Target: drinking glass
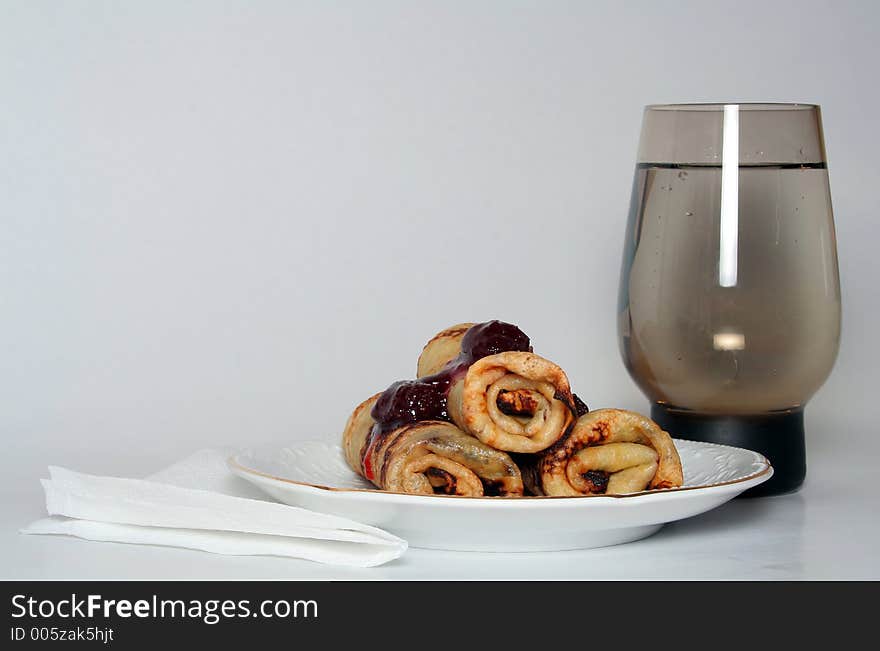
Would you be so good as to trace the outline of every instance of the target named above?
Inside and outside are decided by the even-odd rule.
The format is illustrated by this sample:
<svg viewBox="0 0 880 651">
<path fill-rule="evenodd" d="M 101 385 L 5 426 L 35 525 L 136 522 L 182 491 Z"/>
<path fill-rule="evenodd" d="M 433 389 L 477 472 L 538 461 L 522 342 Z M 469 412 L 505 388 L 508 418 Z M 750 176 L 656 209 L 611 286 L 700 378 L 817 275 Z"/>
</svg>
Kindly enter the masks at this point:
<svg viewBox="0 0 880 651">
<path fill-rule="evenodd" d="M 774 466 L 775 476 L 750 494 L 776 494 L 798 489 L 805 477 L 804 405 L 828 377 L 839 350 L 841 307 L 835 233 L 819 106 L 806 104 L 678 104 L 645 107 L 625 240 L 619 296 L 618 328 L 621 353 L 629 373 L 652 402 L 652 418 L 674 436 L 733 445 L 763 452 Z"/>
</svg>

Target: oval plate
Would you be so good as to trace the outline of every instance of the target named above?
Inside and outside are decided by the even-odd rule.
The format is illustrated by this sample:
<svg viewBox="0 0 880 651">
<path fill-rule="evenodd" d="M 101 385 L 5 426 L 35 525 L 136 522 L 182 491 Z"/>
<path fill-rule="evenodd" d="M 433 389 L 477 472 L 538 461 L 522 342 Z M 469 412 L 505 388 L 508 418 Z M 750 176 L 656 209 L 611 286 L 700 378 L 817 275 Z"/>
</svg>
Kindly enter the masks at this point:
<svg viewBox="0 0 880 651">
<path fill-rule="evenodd" d="M 742 492 L 769 479 L 774 472 L 767 459 L 754 451 L 715 444 L 675 439 L 684 471 L 684 485 L 679 488 L 612 496 L 498 498 L 416 495 L 387 492 L 377 489 L 346 466 L 340 446 L 322 441 L 303 442 L 288 446 L 245 450 L 227 460 L 230 470 L 282 502 L 320 512 L 338 515 L 387 530 L 407 540 L 412 547 L 462 551 L 494 551 L 501 552 L 548 551 L 599 547 L 633 541 L 653 534 L 665 523 L 697 515 L 725 503 Z"/>
</svg>

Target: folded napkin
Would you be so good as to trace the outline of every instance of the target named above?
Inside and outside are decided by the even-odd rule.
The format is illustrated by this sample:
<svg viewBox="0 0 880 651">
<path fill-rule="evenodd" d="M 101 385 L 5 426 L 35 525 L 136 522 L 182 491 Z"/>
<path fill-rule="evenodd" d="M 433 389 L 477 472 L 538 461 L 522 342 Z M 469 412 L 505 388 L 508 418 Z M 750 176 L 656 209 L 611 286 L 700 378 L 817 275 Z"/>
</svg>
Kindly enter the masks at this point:
<svg viewBox="0 0 880 651">
<path fill-rule="evenodd" d="M 271 501 L 257 489 L 228 471 L 225 461 L 233 451 L 221 449 L 203 450 L 144 480 L 88 475 L 50 465 L 50 479 L 42 480 L 49 517 L 33 523 L 21 531 L 27 534 L 62 534 L 92 540 L 182 547 L 230 555 L 270 555 L 300 558 L 318 562 L 366 567 L 379 565 L 401 556 L 407 548 L 407 542 L 380 529 L 340 517 L 316 512 Z"/>
</svg>

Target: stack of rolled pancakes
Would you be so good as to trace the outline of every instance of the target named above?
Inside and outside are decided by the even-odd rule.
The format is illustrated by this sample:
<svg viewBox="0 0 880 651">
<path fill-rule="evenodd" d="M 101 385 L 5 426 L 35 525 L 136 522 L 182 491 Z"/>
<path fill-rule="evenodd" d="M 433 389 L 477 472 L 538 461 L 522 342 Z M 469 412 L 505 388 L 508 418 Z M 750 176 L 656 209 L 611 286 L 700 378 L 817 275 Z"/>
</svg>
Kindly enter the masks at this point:
<svg viewBox="0 0 880 651">
<path fill-rule="evenodd" d="M 648 418 L 633 412 L 617 409 L 591 410 L 572 392 L 565 372 L 556 364 L 534 353 L 528 337 L 515 326 L 497 321 L 460 324 L 441 331 L 428 342 L 418 360 L 418 379 L 396 383 L 356 406 L 343 431 L 343 451 L 350 467 L 381 489 L 402 493 L 474 496 L 574 496 L 629 493 L 682 486 L 681 460 L 669 434 Z"/>
</svg>

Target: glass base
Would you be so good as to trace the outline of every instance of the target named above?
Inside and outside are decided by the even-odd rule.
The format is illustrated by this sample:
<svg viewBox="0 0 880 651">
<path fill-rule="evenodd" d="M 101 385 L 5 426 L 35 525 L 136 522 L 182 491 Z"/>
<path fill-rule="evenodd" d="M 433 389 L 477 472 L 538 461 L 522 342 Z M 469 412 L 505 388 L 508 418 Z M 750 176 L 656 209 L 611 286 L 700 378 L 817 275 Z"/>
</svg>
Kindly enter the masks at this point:
<svg viewBox="0 0 880 651">
<path fill-rule="evenodd" d="M 773 414 L 730 416 L 704 414 L 669 408 L 663 405 L 653 404 L 651 412 L 651 418 L 674 437 L 722 444 L 754 450 L 766 456 L 774 467 L 774 474 L 771 479 L 741 494 L 741 497 L 757 497 L 782 494 L 798 490 L 804 481 L 806 470 L 806 460 L 803 410 Z"/>
</svg>

